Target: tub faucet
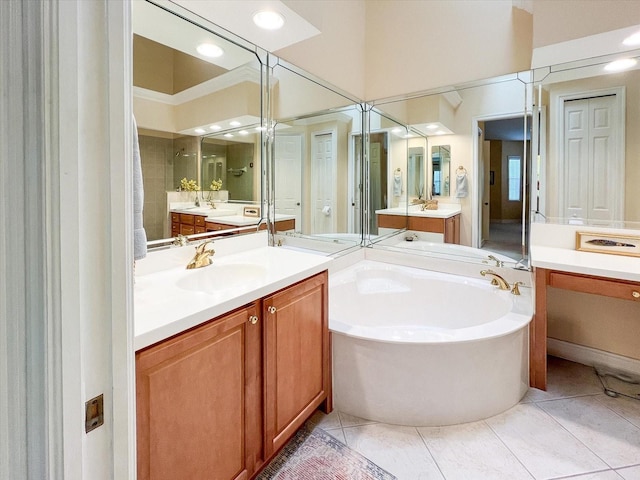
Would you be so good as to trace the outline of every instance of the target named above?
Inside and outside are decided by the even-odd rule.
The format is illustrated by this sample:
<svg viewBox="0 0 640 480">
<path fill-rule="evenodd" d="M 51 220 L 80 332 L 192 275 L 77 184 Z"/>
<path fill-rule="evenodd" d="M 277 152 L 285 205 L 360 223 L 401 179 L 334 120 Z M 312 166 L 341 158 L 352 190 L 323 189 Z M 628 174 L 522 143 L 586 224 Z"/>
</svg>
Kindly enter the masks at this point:
<svg viewBox="0 0 640 480">
<path fill-rule="evenodd" d="M 479 273 L 483 276 L 490 275 L 494 277 L 491 282 L 492 285 L 497 285 L 502 290 L 510 290 L 510 286 L 506 280 L 495 272 L 491 270 L 483 270 Z"/>
<path fill-rule="evenodd" d="M 213 241 L 209 240 L 202 243 L 195 248 L 196 252 L 194 256 L 191 261 L 187 264 L 186 269 L 192 269 L 199 268 L 210 265 L 212 262 L 211 256 L 216 252 L 212 249 L 214 248 L 208 249 L 205 247 Z"/>
<path fill-rule="evenodd" d="M 501 260 L 500 260 L 493 255 L 488 255 L 488 259 L 496 262 L 496 267 L 502 267 L 504 266 L 504 262 Z"/>
</svg>

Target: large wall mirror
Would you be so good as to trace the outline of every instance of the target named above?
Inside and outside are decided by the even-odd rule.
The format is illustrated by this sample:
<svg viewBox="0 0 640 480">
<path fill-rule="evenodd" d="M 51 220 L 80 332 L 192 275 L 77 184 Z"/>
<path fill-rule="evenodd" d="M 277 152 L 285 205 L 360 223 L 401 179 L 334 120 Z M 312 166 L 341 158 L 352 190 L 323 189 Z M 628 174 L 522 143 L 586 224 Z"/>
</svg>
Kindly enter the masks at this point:
<svg viewBox="0 0 640 480">
<path fill-rule="evenodd" d="M 261 209 L 253 209 L 251 218 L 245 218 L 244 205 L 261 205 L 262 197 L 262 88 L 266 53 L 237 38 L 229 39 L 216 34 L 215 27 L 198 18 L 198 24 L 188 19 L 194 15 L 173 4 L 170 11 L 147 1 L 132 2 L 133 44 L 133 78 L 134 114 L 137 122 L 145 193 L 144 225 L 150 244 L 181 234 L 187 235 L 216 230 L 234 229 L 260 222 L 260 217 L 252 216 Z M 198 217 L 199 222 L 194 224 L 192 217 Z"/>
<path fill-rule="evenodd" d="M 273 120 L 268 150 L 270 157 L 273 193 L 272 204 L 275 241 L 278 245 L 299 246 L 331 253 L 359 245 L 362 240 L 362 134 L 363 113 L 359 102 L 342 92 L 337 91 L 277 58 L 270 75 L 270 104 Z"/>
<path fill-rule="evenodd" d="M 531 152 L 532 77 L 529 71 L 456 86 L 447 87 L 402 98 L 383 99 L 373 102 L 375 109 L 427 139 L 423 150 L 425 160 L 424 183 L 424 193 L 420 189 L 421 181 L 409 178 L 406 203 L 401 205 L 407 218 L 407 228 L 418 235 L 397 235 L 393 240 L 411 240 L 404 243 L 407 251 L 432 254 L 444 253 L 469 261 L 528 267 L 528 223 Z M 412 166 L 419 151 L 408 143 L 408 172 L 415 176 L 417 170 Z M 382 238 L 377 246 L 389 246 L 393 241 Z"/>
<path fill-rule="evenodd" d="M 538 180 L 532 193 L 537 220 L 569 224 L 637 228 L 640 224 L 640 204 L 636 194 L 640 179 L 640 144 L 637 133 L 640 123 L 640 51 L 635 51 L 535 70 L 535 92 L 539 121 L 535 123 L 538 135 L 539 155 L 535 170 Z"/>
</svg>

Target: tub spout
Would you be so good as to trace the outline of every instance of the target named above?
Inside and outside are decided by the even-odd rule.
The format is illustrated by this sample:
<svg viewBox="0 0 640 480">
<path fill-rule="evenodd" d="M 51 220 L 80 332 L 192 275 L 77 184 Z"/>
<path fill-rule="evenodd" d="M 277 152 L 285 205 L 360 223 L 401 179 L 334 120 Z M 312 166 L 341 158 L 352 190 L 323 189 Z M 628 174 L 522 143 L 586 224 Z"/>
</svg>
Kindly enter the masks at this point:
<svg viewBox="0 0 640 480">
<path fill-rule="evenodd" d="M 494 277 L 491 282 L 492 285 L 497 285 L 502 290 L 510 290 L 510 286 L 506 280 L 495 272 L 491 270 L 483 270 L 479 273 L 483 276 L 489 275 Z"/>
</svg>

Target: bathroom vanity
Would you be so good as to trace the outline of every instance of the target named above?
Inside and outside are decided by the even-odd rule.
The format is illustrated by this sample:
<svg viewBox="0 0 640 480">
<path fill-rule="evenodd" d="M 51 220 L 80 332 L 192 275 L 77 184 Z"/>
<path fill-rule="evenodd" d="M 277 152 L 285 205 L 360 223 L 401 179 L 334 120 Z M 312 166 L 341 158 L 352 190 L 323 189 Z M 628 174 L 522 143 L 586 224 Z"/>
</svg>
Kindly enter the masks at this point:
<svg viewBox="0 0 640 480">
<path fill-rule="evenodd" d="M 138 479 L 213 478 L 226 479 L 248 479 L 258 472 L 320 405 L 326 413 L 331 411 L 331 365 L 327 299 L 327 258 L 273 247 L 262 248 L 214 259 L 214 264 L 196 271 L 173 271 L 174 280 L 169 270 L 137 277 L 136 287 L 141 293 L 136 299 L 136 360 Z M 197 275 L 202 290 L 185 280 L 191 272 Z M 154 305 L 147 289 L 155 287 L 160 304 Z M 174 295 L 170 303 L 163 296 L 171 290 Z"/>
<path fill-rule="evenodd" d="M 376 210 L 377 222 L 379 228 L 385 228 L 395 230 L 403 229 L 428 232 L 441 234 L 443 243 L 460 244 L 460 221 L 461 209 L 460 205 L 451 205 L 447 204 L 441 206 L 436 210 L 421 210 L 419 205 L 413 205 L 408 208 L 392 208 Z"/>
<path fill-rule="evenodd" d="M 226 230 L 255 225 L 258 225 L 260 218 L 256 217 L 237 214 L 232 210 L 216 210 L 204 208 L 187 210 L 175 209 L 170 210 L 171 220 L 171 236 L 196 234 L 215 231 Z M 286 231 L 295 229 L 295 217 L 290 215 L 275 214 L 275 226 L 278 231 Z M 266 224 L 261 224 L 259 229 L 266 229 Z"/>
</svg>

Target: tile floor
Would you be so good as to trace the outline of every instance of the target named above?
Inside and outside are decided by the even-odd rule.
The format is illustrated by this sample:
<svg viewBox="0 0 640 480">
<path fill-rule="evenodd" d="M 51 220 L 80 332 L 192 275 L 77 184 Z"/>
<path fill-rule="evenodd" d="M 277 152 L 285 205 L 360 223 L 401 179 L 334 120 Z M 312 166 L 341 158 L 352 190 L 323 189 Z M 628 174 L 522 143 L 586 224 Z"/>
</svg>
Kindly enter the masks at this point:
<svg viewBox="0 0 640 480">
<path fill-rule="evenodd" d="M 640 401 L 624 397 L 612 398 L 604 395 L 600 381 L 592 368 L 557 358 L 549 357 L 548 391 L 530 389 L 520 403 L 502 414 L 477 422 L 445 427 L 409 427 L 384 424 L 353 417 L 336 411 L 329 415 L 317 412 L 311 422 L 345 443 L 402 480 L 443 479 L 483 480 L 488 479 L 549 479 L 572 478 L 583 480 L 640 480 Z"/>
</svg>

